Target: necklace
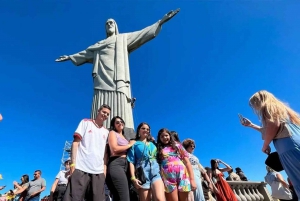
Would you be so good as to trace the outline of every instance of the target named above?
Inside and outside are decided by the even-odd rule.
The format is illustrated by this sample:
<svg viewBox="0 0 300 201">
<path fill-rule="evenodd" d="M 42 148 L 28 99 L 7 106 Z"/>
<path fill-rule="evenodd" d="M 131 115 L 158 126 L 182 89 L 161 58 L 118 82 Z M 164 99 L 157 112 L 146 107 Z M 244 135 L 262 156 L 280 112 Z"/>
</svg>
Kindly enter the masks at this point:
<svg viewBox="0 0 300 201">
<path fill-rule="evenodd" d="M 99 126 L 94 119 L 93 122 L 98 128 L 100 128 L 104 125 Z"/>
</svg>

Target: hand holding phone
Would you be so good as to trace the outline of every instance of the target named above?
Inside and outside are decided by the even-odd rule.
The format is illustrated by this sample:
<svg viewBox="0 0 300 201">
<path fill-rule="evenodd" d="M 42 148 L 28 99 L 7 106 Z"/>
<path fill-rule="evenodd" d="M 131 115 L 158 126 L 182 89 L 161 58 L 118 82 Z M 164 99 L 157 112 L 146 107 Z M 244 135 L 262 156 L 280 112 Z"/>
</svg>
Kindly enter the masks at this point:
<svg viewBox="0 0 300 201">
<path fill-rule="evenodd" d="M 244 124 L 244 117 L 240 114 L 238 112 L 239 121 L 240 119 L 241 124 Z"/>
<path fill-rule="evenodd" d="M 250 126 L 252 123 L 250 120 L 244 117 L 240 114 L 238 114 L 241 124 L 245 126 Z"/>
</svg>

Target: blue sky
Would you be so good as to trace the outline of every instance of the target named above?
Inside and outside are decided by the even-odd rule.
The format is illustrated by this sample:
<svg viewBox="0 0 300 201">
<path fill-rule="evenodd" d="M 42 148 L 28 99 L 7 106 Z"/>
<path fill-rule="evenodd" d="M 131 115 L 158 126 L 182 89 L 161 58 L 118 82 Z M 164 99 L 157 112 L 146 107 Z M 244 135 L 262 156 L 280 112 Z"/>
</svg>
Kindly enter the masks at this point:
<svg viewBox="0 0 300 201">
<path fill-rule="evenodd" d="M 47 182 L 47 188 L 43 195 L 48 194 L 55 177 L 59 170 L 65 140 L 72 140 L 72 136 L 80 120 L 89 117 L 93 92 L 91 65 L 76 67 L 70 62 L 58 63 L 53 61 L 60 55 L 75 53 L 100 40 L 105 38 L 104 22 L 109 18 L 115 18 L 121 33 L 139 30 L 155 22 L 172 9 L 181 8 L 181 12 L 165 25 L 158 37 L 148 43 L 130 55 L 130 67 L 133 96 L 137 98 L 134 114 L 135 125 L 144 120 L 151 125 L 153 135 L 156 136 L 159 129 L 165 127 L 178 132 L 181 140 L 188 138 L 196 140 L 196 154 L 204 166 L 209 166 L 211 158 L 219 158 L 234 167 L 240 166 L 251 181 L 262 181 L 266 173 L 264 163 L 266 155 L 261 152 L 262 144 L 259 132 L 240 126 L 237 113 L 243 114 L 254 122 L 259 123 L 248 103 L 249 97 L 258 90 L 265 89 L 273 93 L 282 100 L 288 102 L 296 111 L 300 111 L 299 98 L 300 28 L 299 1 L 265 1 L 261 0 L 239 1 L 220 0 L 216 1 L 89 1 L 63 0 L 33 1 L 27 2 L 13 0 L 1 2 L 0 11 L 0 78 L 1 82 L 0 111 L 4 118 L 0 125 L 2 155 L 0 172 L 4 179 L 0 181 L 0 185 L 7 185 L 7 190 L 11 188 L 14 180 L 19 181 L 22 174 L 29 174 L 32 180 L 34 170 L 41 169 Z"/>
</svg>

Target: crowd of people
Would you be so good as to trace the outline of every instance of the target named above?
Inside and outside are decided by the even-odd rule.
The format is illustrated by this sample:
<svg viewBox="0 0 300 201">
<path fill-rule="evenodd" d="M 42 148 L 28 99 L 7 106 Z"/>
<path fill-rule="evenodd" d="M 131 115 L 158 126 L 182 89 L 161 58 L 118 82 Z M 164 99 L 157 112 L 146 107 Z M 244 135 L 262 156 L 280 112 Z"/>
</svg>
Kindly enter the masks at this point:
<svg viewBox="0 0 300 201">
<path fill-rule="evenodd" d="M 74 135 L 74 141 L 72 147 L 71 170 L 72 175 L 64 197 L 65 201 L 77 199 L 81 201 L 88 195 L 88 199 L 99 200 L 105 200 L 105 191 L 98 191 L 97 189 L 105 189 L 106 184 L 114 201 L 123 200 L 135 200 L 133 191 L 137 192 L 139 200 L 145 201 L 152 200 L 204 200 L 208 197 L 208 200 L 229 201 L 238 200 L 226 180 L 237 181 L 248 181 L 241 168 L 237 168 L 234 174 L 232 167 L 218 159 L 211 160 L 211 167 L 203 168 L 198 159 L 193 153 L 195 146 L 195 140 L 187 139 L 181 143 L 178 134 L 165 128 L 159 130 L 156 141 L 151 134 L 150 125 L 144 122 L 139 124 L 136 130 L 136 135 L 134 139 L 126 139 L 124 132 L 125 123 L 122 117 L 116 116 L 111 119 L 109 131 L 103 127 L 103 122 L 109 117 L 110 107 L 106 105 L 102 105 L 95 120 L 86 119 L 81 121 Z M 299 138 L 300 130 L 297 130 L 300 120 L 298 114 L 280 101 L 267 91 L 259 91 L 250 98 L 250 105 L 262 120 L 262 127 L 252 124 L 249 119 L 243 118 L 241 124 L 252 127 L 262 132 L 264 138 L 263 153 L 270 153 L 269 143 L 273 140 L 283 166 L 293 184 L 294 195 L 299 194 L 299 168 Z M 290 135 L 277 139 L 278 129 L 283 121 L 285 126 L 292 126 L 294 130 L 291 130 Z M 208 188 L 208 196 L 205 196 L 204 183 Z M 228 177 L 224 180 L 224 172 L 228 172 Z M 225 168 L 219 168 L 220 164 L 224 164 Z M 96 136 L 90 134 L 99 132 Z M 91 159 L 100 159 L 97 162 Z M 106 138 L 108 143 L 105 147 Z M 99 147 L 103 148 L 100 152 Z"/>
<path fill-rule="evenodd" d="M 13 183 L 14 189 L 8 191 L 0 197 L 0 200 L 8 201 L 12 201 L 16 200 L 21 201 L 39 201 L 41 192 L 45 191 L 46 187 L 46 180 L 41 177 L 42 173 L 42 171 L 41 170 L 37 170 L 33 173 L 34 177 L 31 181 L 29 175 L 26 174 L 22 176 L 19 183 L 15 181 Z M 2 189 L 4 189 L 4 185 Z"/>
<path fill-rule="evenodd" d="M 111 119 L 109 131 L 103 127 L 103 123 L 108 117 L 110 113 L 110 107 L 107 105 L 102 105 L 95 120 L 85 119 L 80 122 L 74 134 L 74 141 L 72 145 L 70 169 L 71 176 L 63 199 L 64 201 L 73 200 L 96 200 L 113 199 L 114 201 L 123 200 L 127 201 L 132 200 L 150 201 L 151 200 L 163 201 L 190 200 L 188 201 L 199 200 L 204 201 L 206 196 L 210 200 L 215 200 L 214 195 L 219 201 L 232 200 L 237 200 L 229 185 L 224 178 L 223 172 L 230 172 L 232 175 L 232 168 L 224 162 L 218 159 L 211 160 L 211 167 L 203 168 L 198 159 L 193 153 L 196 146 L 195 141 L 191 139 L 186 139 L 180 142 L 178 133 L 163 128 L 158 131 L 157 139 L 155 140 L 151 133 L 150 125 L 144 122 L 140 123 L 136 130 L 136 135 L 134 139 L 127 139 L 124 135 L 125 122 L 121 117 L 116 116 Z M 241 175 L 243 179 L 246 178 L 239 167 L 237 173 Z M 105 184 L 110 191 L 101 191 L 98 189 L 105 189 Z M 219 164 L 223 164 L 226 168 L 219 168 Z M 205 196 L 204 188 L 208 189 Z M 58 198 L 55 200 L 62 200 L 62 198 Z M 51 191 L 51 195 L 55 192 Z"/>
<path fill-rule="evenodd" d="M 238 201 L 237 197 L 227 181 L 245 181 L 249 180 L 238 166 L 235 173 L 230 165 L 219 159 L 211 159 L 211 167 L 203 167 L 198 158 L 193 154 L 197 143 L 192 139 L 186 139 L 181 142 L 177 132 L 163 128 L 158 131 L 157 140 L 152 136 L 150 125 L 144 122 L 140 123 L 136 130 L 136 135 L 133 139 L 126 137 L 124 131 L 125 123 L 121 116 L 114 116 L 111 120 L 109 130 L 102 125 L 110 115 L 111 107 L 103 104 L 99 109 L 95 119 L 83 119 L 79 124 L 74 134 L 71 152 L 71 158 L 64 162 L 66 169 L 59 172 L 51 188 L 50 201 L 101 201 L 105 200 L 122 201 L 138 200 L 145 201 L 155 200 L 160 201 L 216 201 Z M 243 117 L 240 122 L 245 126 L 253 128 L 261 132 L 264 140 L 262 151 L 267 154 L 271 152 L 269 144 L 273 141 L 283 167 L 289 178 L 288 182 L 285 182 L 281 175 L 267 166 L 266 182 L 273 186 L 273 181 L 278 181 L 285 189 L 289 189 L 289 198 L 297 201 L 300 191 L 300 119 L 297 113 L 277 99 L 274 95 L 266 91 L 259 91 L 250 98 L 250 105 L 259 117 L 262 123 L 262 127 L 255 125 L 248 119 Z M 30 181 L 28 177 L 22 177 L 22 183 L 13 182 L 16 188 L 12 194 L 21 196 L 21 201 L 38 201 L 40 192 L 46 189 L 45 180 L 41 178 L 41 171 L 37 170 L 34 174 L 34 180 Z M 285 129 L 280 127 L 287 128 L 284 136 L 280 132 Z M 228 176 L 225 180 L 224 172 L 228 172 Z M 283 200 L 279 197 L 273 197 Z"/>
</svg>

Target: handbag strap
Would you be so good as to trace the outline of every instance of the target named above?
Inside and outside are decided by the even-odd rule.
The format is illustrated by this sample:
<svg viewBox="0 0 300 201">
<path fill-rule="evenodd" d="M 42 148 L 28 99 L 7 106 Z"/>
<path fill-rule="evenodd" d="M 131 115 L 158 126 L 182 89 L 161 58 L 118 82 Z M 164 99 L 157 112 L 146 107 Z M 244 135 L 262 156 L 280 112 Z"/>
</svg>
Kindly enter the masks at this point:
<svg viewBox="0 0 300 201">
<path fill-rule="evenodd" d="M 142 163 L 144 159 L 144 155 L 146 147 L 147 146 L 146 143 L 142 143 L 144 144 L 144 150 L 143 151 L 141 161 L 140 159 L 139 163 L 136 164 L 142 165 L 140 164 Z"/>
</svg>

